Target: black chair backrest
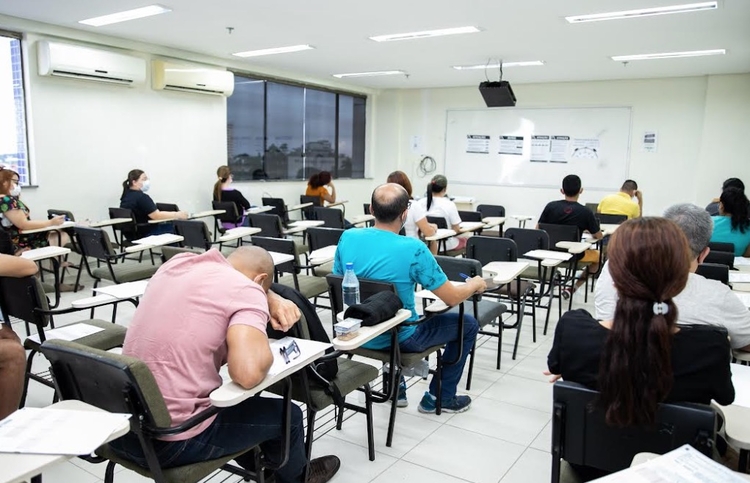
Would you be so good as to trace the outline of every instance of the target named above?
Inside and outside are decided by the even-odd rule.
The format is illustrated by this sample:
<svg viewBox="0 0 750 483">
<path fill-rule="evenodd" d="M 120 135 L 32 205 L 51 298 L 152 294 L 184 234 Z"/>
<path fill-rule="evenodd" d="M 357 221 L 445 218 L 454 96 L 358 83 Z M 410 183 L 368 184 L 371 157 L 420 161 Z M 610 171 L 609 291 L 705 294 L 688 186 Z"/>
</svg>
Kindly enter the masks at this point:
<svg viewBox="0 0 750 483">
<path fill-rule="evenodd" d="M 0 227 L 0 253 L 8 255 L 14 255 L 15 251 L 10 233 L 8 230 L 3 227 Z"/>
<path fill-rule="evenodd" d="M 483 218 L 490 217 L 505 217 L 505 209 L 502 205 L 481 204 L 477 206 L 477 211 L 480 212 Z"/>
<path fill-rule="evenodd" d="M 701 275 L 705 278 L 719 281 L 725 285 L 729 285 L 729 267 L 723 264 L 709 263 L 704 262 L 704 263 L 699 264 L 695 272 L 697 275 Z"/>
<path fill-rule="evenodd" d="M 75 218 L 72 212 L 65 210 L 49 209 L 47 210 L 48 218 L 50 219 L 56 216 L 65 216 L 67 221 L 75 221 Z"/>
<path fill-rule="evenodd" d="M 733 243 L 723 242 L 709 242 L 708 246 L 712 252 L 715 251 L 722 252 L 726 252 L 734 254 L 735 248 Z"/>
<path fill-rule="evenodd" d="M 314 216 L 316 220 L 323 221 L 325 227 L 344 229 L 344 218 L 343 213 L 341 210 L 334 208 L 314 207 Z"/>
<path fill-rule="evenodd" d="M 476 211 L 457 211 L 462 221 L 469 222 L 481 222 L 484 217 L 480 212 Z"/>
<path fill-rule="evenodd" d="M 177 204 L 171 203 L 163 203 L 157 202 L 156 204 L 157 210 L 161 211 L 174 212 L 180 211 Z"/>
<path fill-rule="evenodd" d="M 314 219 L 314 207 L 318 207 L 322 206 L 319 196 L 312 196 L 300 195 L 300 204 L 312 203 L 312 206 L 302 209 L 305 219 Z"/>
<path fill-rule="evenodd" d="M 636 453 L 647 452 L 663 454 L 684 444 L 689 444 L 710 458 L 715 434 L 716 412 L 708 406 L 693 404 L 661 404 L 657 412 L 655 426 L 647 428 L 641 427 L 621 428 L 611 427 L 605 423 L 604 411 L 594 405 L 598 393 L 573 382 L 557 381 L 553 388 L 553 425 L 552 430 L 553 466 L 561 457 L 569 463 L 593 467 L 608 471 L 618 471 L 629 467 Z"/>
<path fill-rule="evenodd" d="M 587 203 L 586 202 L 585 207 L 591 210 L 592 212 L 596 214 L 597 212 L 598 207 L 598 203 Z"/>
<path fill-rule="evenodd" d="M 734 269 L 734 265 L 735 257 L 733 252 L 716 251 L 712 250 L 708 254 L 703 261 L 703 263 L 707 263 L 725 265 L 730 269 Z"/>
<path fill-rule="evenodd" d="M 210 233 L 205 223 L 199 220 L 174 220 L 173 223 L 176 234 L 183 237 L 182 246 L 192 248 L 199 248 L 209 250 L 211 247 L 211 238 Z"/>
<path fill-rule="evenodd" d="M 434 224 L 440 229 L 448 229 L 446 218 L 430 216 L 426 216 L 427 222 L 433 224 Z"/>
<path fill-rule="evenodd" d="M 363 210 L 364 214 L 371 214 L 370 211 L 370 203 L 364 203 L 363 206 Z"/>
<path fill-rule="evenodd" d="M 129 223 L 124 223 L 112 225 L 113 230 L 120 232 L 122 237 L 128 240 L 138 239 L 137 230 L 137 225 L 133 211 L 126 208 L 109 207 L 108 210 L 110 219 L 121 218 L 129 218 L 133 221 Z"/>
<path fill-rule="evenodd" d="M 220 222 L 231 223 L 238 223 L 242 217 L 241 213 L 238 209 L 237 205 L 233 202 L 229 201 L 212 201 L 212 208 L 215 210 L 222 210 L 226 211 L 222 214 L 217 215 L 217 217 Z"/>
<path fill-rule="evenodd" d="M 466 253 L 466 258 L 477 260 L 483 266 L 494 261 L 517 261 L 518 249 L 516 243 L 512 240 L 508 238 L 504 238 L 480 236 L 472 236 L 467 240 Z"/>
<path fill-rule="evenodd" d="M 254 236 L 250 239 L 253 245 L 263 248 L 268 251 L 296 256 L 296 250 L 294 241 L 289 239 Z M 277 272 L 288 273 L 299 273 L 299 268 L 295 265 L 294 261 L 284 263 L 275 266 Z"/>
<path fill-rule="evenodd" d="M 170 427 L 171 420 L 158 387 L 151 373 L 143 363 L 134 358 L 102 351 L 71 342 L 59 340 L 44 342 L 41 349 L 42 354 L 48 359 L 51 365 L 50 369 L 62 400 L 79 400 L 110 412 L 133 414 L 131 425 L 140 425 L 139 420 L 148 427 Z M 147 399 L 146 392 L 156 393 Z M 161 404 L 153 404 L 161 399 Z M 149 388 L 142 387 L 145 382 Z"/>
<path fill-rule="evenodd" d="M 106 232 L 99 228 L 83 227 L 77 226 L 73 229 L 82 254 L 85 257 L 95 258 L 101 261 L 109 261 L 115 254 L 113 250 L 108 236 Z"/>
<path fill-rule="evenodd" d="M 261 229 L 261 231 L 257 236 L 276 238 L 283 238 L 283 230 L 281 218 L 277 215 L 263 213 L 265 214 L 252 214 L 248 215 L 250 226 Z"/>
<path fill-rule="evenodd" d="M 516 243 L 518 251 L 518 256 L 522 256 L 527 252 L 538 249 L 545 250 L 549 250 L 550 244 L 549 235 L 544 230 L 515 228 L 509 228 L 504 232 L 504 237 L 512 240 Z"/>
<path fill-rule="evenodd" d="M 9 315 L 36 326 L 43 340 L 43 328 L 49 324 L 50 317 L 39 313 L 36 309 L 48 310 L 49 306 L 41 284 L 35 276 L 22 277 L 24 278 L 0 277 L 0 304 L 5 320 L 9 324 Z"/>
<path fill-rule="evenodd" d="M 343 310 L 343 297 L 342 292 L 343 276 L 332 274 L 325 276 L 329 289 L 330 304 L 334 315 Z M 388 291 L 396 293 L 395 286 L 390 283 L 359 278 L 360 288 L 360 300 L 363 301 L 379 292 Z"/>
<path fill-rule="evenodd" d="M 344 229 L 320 227 L 311 227 L 306 230 L 309 246 L 311 251 L 319 249 L 324 247 L 337 245 L 340 238 L 344 231 Z"/>
<path fill-rule="evenodd" d="M 266 213 L 270 214 L 274 214 L 280 217 L 284 224 L 285 224 L 289 221 L 288 217 L 287 206 L 282 198 L 267 198 L 265 197 L 261 199 L 264 206 L 272 206 L 274 209 Z"/>
<path fill-rule="evenodd" d="M 550 249 L 557 250 L 556 245 L 558 242 L 565 241 L 579 242 L 581 239 L 580 229 L 576 226 L 572 225 L 563 225 L 543 223 L 539 223 L 539 229 L 545 231 L 549 236 Z M 559 250 L 568 251 L 563 249 Z"/>
<path fill-rule="evenodd" d="M 596 213 L 595 215 L 601 224 L 620 224 L 628 220 L 626 215 L 606 214 L 600 213 Z"/>
<path fill-rule="evenodd" d="M 169 246 L 162 246 L 161 249 L 161 257 L 163 262 L 167 262 L 172 258 L 177 255 L 185 253 L 189 253 L 200 254 L 204 252 L 190 248 L 177 247 Z"/>
</svg>

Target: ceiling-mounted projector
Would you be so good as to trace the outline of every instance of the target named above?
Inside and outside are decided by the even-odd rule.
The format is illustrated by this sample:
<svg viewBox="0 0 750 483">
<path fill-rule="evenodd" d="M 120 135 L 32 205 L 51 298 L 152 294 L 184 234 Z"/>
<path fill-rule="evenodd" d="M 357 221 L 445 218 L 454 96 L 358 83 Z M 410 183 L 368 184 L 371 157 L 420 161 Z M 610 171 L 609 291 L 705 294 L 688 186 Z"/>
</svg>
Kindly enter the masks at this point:
<svg viewBox="0 0 750 483">
<path fill-rule="evenodd" d="M 488 108 L 489 107 L 511 107 L 516 105 L 516 98 L 508 81 L 502 81 L 492 82 L 486 81 L 480 83 L 479 88 L 481 94 Z"/>
</svg>

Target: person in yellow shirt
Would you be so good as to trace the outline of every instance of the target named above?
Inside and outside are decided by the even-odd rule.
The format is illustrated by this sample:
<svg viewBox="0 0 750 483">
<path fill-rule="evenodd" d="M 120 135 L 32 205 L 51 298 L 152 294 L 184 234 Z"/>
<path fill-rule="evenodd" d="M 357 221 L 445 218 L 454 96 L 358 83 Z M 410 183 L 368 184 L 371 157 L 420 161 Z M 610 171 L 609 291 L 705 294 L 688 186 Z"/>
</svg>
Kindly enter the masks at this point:
<svg viewBox="0 0 750 483">
<path fill-rule="evenodd" d="M 604 214 L 625 215 L 630 219 L 642 216 L 643 196 L 635 181 L 629 179 L 624 182 L 619 192 L 605 197 L 600 202 L 597 208 L 597 212 Z M 634 196 L 637 200 L 637 202 L 633 200 Z"/>
</svg>

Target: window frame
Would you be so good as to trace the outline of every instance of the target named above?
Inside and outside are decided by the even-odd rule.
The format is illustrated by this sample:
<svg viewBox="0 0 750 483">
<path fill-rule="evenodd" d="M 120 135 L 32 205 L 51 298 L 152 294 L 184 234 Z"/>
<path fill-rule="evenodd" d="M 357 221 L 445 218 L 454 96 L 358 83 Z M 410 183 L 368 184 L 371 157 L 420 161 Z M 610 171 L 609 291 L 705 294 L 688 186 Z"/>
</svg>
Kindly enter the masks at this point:
<svg viewBox="0 0 750 483">
<path fill-rule="evenodd" d="M 21 79 L 20 79 L 23 116 L 23 122 L 25 150 L 25 162 L 26 176 L 19 172 L 20 184 L 25 187 L 35 187 L 35 173 L 33 169 L 32 156 L 32 139 L 30 125 L 29 79 L 27 67 L 28 52 L 25 35 L 21 32 L 17 32 L 0 28 L 0 37 L 15 39 L 19 42 L 20 71 Z"/>
</svg>

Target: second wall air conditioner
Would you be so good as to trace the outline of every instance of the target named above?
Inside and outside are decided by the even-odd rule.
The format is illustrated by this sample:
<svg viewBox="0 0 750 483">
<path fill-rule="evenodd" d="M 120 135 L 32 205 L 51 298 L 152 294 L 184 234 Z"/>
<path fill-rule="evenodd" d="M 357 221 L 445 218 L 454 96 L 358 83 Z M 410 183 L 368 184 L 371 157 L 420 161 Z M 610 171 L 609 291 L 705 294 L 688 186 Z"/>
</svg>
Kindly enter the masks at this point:
<svg viewBox="0 0 750 483">
<path fill-rule="evenodd" d="M 234 89 L 234 76 L 232 72 L 204 66 L 174 63 L 156 59 L 152 64 L 152 87 L 156 90 L 175 90 L 217 95 L 230 96 Z"/>
<path fill-rule="evenodd" d="M 140 58 L 91 47 L 44 40 L 40 40 L 37 47 L 38 59 L 38 74 L 44 76 L 60 76 L 88 80 L 128 85 L 144 84 L 146 77 L 146 61 Z"/>
</svg>

